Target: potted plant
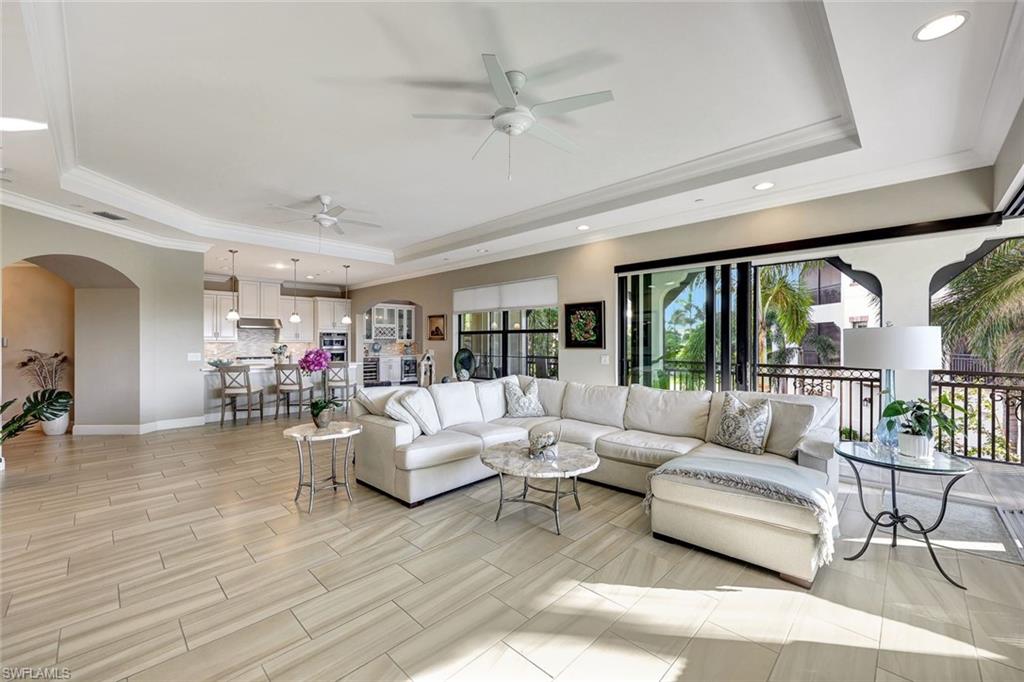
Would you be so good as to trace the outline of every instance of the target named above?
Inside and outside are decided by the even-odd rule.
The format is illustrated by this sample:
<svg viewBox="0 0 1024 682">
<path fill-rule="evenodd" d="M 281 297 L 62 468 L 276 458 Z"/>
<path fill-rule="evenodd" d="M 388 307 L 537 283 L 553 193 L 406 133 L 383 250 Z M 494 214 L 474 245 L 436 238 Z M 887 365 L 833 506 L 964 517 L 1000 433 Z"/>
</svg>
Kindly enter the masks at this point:
<svg viewBox="0 0 1024 682">
<path fill-rule="evenodd" d="M 921 399 L 907 401 L 895 400 L 884 409 L 882 416 L 886 423 L 887 430 L 891 433 L 898 430 L 898 449 L 902 454 L 926 460 L 933 458 L 934 434 L 936 429 L 953 437 L 956 431 L 956 423 L 951 414 L 956 411 L 964 411 L 961 407 L 955 405 L 949 395 L 942 395 L 937 403 Z M 944 407 L 948 408 L 950 414 L 945 414 L 940 410 Z"/>
<path fill-rule="evenodd" d="M 35 349 L 23 349 L 28 354 L 27 358 L 17 365 L 28 379 L 41 390 L 59 390 L 69 363 L 69 357 L 64 353 L 59 351 L 52 354 L 45 354 Z M 65 410 L 56 416 L 50 416 L 47 412 L 38 420 L 41 424 L 44 432 L 48 435 L 61 435 L 67 432 L 69 421 L 69 410 Z"/>
<path fill-rule="evenodd" d="M 22 412 L 9 420 L 3 423 L 0 435 L 0 444 L 10 440 L 38 422 L 46 423 L 57 420 L 62 414 L 66 415 L 70 410 L 73 401 L 70 392 L 53 389 L 45 389 L 31 393 L 22 405 Z M 0 405 L 0 415 L 17 400 L 11 399 Z"/>
<path fill-rule="evenodd" d="M 328 378 L 331 359 L 330 353 L 322 348 L 315 348 L 307 351 L 299 361 L 300 370 L 309 375 L 318 372 L 322 372 L 322 398 L 310 401 L 310 412 L 317 427 L 326 428 L 334 418 L 336 408 L 342 405 L 341 401 L 330 396 L 328 388 Z"/>
</svg>

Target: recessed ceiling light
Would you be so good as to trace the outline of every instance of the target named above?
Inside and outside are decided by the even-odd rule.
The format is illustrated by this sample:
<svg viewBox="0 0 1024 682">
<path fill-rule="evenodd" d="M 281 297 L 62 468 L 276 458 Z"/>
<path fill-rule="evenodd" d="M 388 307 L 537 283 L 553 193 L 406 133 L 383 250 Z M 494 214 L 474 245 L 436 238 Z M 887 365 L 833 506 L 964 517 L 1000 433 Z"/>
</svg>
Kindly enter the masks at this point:
<svg viewBox="0 0 1024 682">
<path fill-rule="evenodd" d="M 968 20 L 969 13 L 965 11 L 957 11 L 939 17 L 930 21 L 916 30 L 913 36 L 915 41 L 925 42 L 946 36 L 958 29 Z"/>
<path fill-rule="evenodd" d="M 313 275 L 309 274 L 311 275 L 306 275 L 306 279 L 314 279 L 315 277 L 315 275 Z"/>
<path fill-rule="evenodd" d="M 287 266 L 281 263 L 275 263 L 271 265 L 273 266 L 272 267 L 279 270 L 284 269 L 286 269 Z"/>
<path fill-rule="evenodd" d="M 767 181 L 763 181 L 758 183 L 753 186 L 753 189 L 759 191 L 763 191 L 771 189 L 775 186 L 774 182 Z"/>
<path fill-rule="evenodd" d="M 39 122 L 26 119 L 4 117 L 0 117 L 0 131 L 5 132 L 22 132 L 46 130 L 48 126 L 43 122 Z"/>
<path fill-rule="evenodd" d="M 579 231 L 586 231 L 590 229 L 590 225 L 581 224 L 583 225 L 578 225 L 576 229 Z"/>
<path fill-rule="evenodd" d="M 488 249 L 484 248 L 479 248 L 475 251 L 477 251 L 477 253 L 487 253 L 488 251 Z"/>
</svg>

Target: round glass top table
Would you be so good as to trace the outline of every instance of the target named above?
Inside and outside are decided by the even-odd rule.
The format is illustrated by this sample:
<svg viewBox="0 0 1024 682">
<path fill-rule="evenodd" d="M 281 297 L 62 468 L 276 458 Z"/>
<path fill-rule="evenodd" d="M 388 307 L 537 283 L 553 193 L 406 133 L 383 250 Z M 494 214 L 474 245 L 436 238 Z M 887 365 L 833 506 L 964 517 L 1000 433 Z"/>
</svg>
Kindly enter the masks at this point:
<svg viewBox="0 0 1024 682">
<path fill-rule="evenodd" d="M 499 521 L 504 502 L 518 502 L 537 505 L 550 510 L 554 513 L 556 534 L 560 534 L 559 502 L 562 497 L 573 496 L 578 510 L 581 509 L 577 486 L 578 475 L 590 472 L 599 466 L 600 460 L 595 452 L 581 445 L 565 442 L 558 442 L 558 455 L 553 458 L 531 458 L 528 453 L 529 444 L 526 440 L 502 443 L 488 447 L 481 453 L 481 462 L 499 473 L 499 504 L 495 522 Z M 521 494 L 511 497 L 504 497 L 503 475 L 519 476 L 523 478 L 523 489 Z M 554 495 L 551 505 L 526 498 L 530 489 Z M 554 479 L 554 490 L 529 484 L 530 479 Z M 560 491 L 561 479 L 572 479 L 572 491 Z"/>
<path fill-rule="evenodd" d="M 326 427 L 318 428 L 313 422 L 291 427 L 283 431 L 283 438 L 294 440 L 297 446 L 299 471 L 298 483 L 294 501 L 298 501 L 303 486 L 309 488 L 308 512 L 312 512 L 315 492 L 326 489 L 332 489 L 336 492 L 339 486 L 344 487 L 349 500 L 353 500 L 349 485 L 348 469 L 352 445 L 352 438 L 362 432 L 362 427 L 359 423 L 344 421 L 332 421 Z M 325 441 L 331 442 L 331 476 L 322 480 L 331 484 L 323 486 L 316 486 L 315 477 L 316 473 L 313 443 Z M 340 484 L 337 479 L 337 442 L 342 439 L 347 440 L 343 463 L 343 479 Z M 303 444 L 305 444 L 309 467 L 308 480 L 304 480 L 303 463 Z"/>
<path fill-rule="evenodd" d="M 922 536 L 935 565 L 943 576 L 951 583 L 962 589 L 967 589 L 948 575 L 939 562 L 928 535 L 939 527 L 945 515 L 949 493 L 953 485 L 964 476 L 974 471 L 974 466 L 964 458 L 936 452 L 929 460 L 908 456 L 891 449 L 860 442 L 841 442 L 834 446 L 835 452 L 848 461 L 855 474 L 860 504 L 863 511 L 872 524 L 861 550 L 845 560 L 856 560 L 865 553 L 877 528 L 892 528 L 892 547 L 897 547 L 897 528 L 901 527 L 912 534 Z M 897 501 L 897 472 L 947 477 L 948 481 L 944 487 L 940 510 L 934 523 L 927 527 L 913 515 L 899 512 Z M 862 481 L 858 465 L 875 467 L 890 470 L 891 508 L 883 510 L 874 515 L 869 512 L 864 501 Z"/>
</svg>

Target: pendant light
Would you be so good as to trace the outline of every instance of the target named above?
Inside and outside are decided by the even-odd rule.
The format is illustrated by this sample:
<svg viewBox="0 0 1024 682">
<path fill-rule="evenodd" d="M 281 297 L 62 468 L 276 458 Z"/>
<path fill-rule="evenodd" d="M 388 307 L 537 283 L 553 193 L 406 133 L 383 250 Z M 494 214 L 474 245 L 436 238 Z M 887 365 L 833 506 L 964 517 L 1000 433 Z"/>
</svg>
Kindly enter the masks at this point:
<svg viewBox="0 0 1024 682">
<path fill-rule="evenodd" d="M 349 299 L 348 286 L 348 274 L 350 265 L 346 265 L 342 266 L 345 268 L 345 299 L 348 300 Z M 352 319 L 347 312 L 342 318 L 341 323 L 345 325 L 349 325 L 352 323 Z"/>
<path fill-rule="evenodd" d="M 237 279 L 235 273 L 235 256 L 238 252 L 237 249 L 228 249 L 231 254 L 232 264 L 231 268 L 232 274 L 233 304 L 226 315 L 226 320 L 234 322 L 240 320 L 240 315 L 238 309 L 238 296 Z"/>
<path fill-rule="evenodd" d="M 301 318 L 297 312 L 297 296 L 293 294 L 293 311 L 289 318 L 289 322 L 293 324 L 297 324 L 301 322 Z M 293 287 L 297 287 L 297 264 L 300 260 L 296 258 L 292 258 L 293 266 Z"/>
</svg>

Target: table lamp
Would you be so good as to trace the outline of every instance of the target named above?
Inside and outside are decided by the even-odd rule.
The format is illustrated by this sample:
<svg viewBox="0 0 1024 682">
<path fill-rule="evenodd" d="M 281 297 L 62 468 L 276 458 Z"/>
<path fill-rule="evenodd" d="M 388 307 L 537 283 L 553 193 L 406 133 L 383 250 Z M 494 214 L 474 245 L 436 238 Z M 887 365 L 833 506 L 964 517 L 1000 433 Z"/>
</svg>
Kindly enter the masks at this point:
<svg viewBox="0 0 1024 682">
<path fill-rule="evenodd" d="M 942 367 L 942 351 L 941 326 L 910 326 L 900 327 L 889 325 L 884 327 L 843 329 L 843 365 L 848 367 L 878 369 L 883 369 L 882 388 L 884 407 L 896 399 L 895 370 L 930 370 Z M 888 431 L 880 421 L 875 430 L 876 437 L 880 436 L 886 446 L 895 446 L 896 434 Z"/>
</svg>

